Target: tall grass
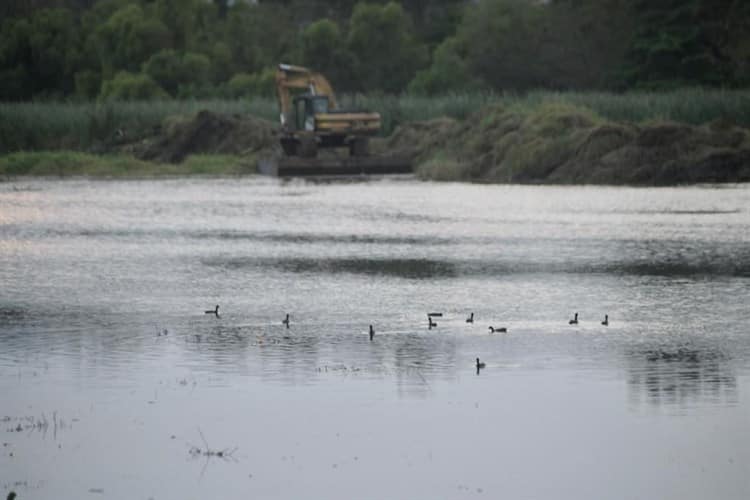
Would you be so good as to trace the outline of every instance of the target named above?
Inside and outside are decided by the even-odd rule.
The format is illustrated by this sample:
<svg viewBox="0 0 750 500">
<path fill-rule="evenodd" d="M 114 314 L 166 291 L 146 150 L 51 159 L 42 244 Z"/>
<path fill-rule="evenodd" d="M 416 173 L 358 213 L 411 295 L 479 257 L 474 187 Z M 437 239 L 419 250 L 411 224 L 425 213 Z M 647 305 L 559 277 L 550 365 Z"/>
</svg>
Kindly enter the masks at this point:
<svg viewBox="0 0 750 500">
<path fill-rule="evenodd" d="M 506 93 L 502 94 L 482 92 L 446 95 L 435 97 L 413 96 L 361 96 L 356 99 L 348 98 L 344 102 L 379 111 L 383 116 L 384 131 L 387 135 L 398 125 L 405 122 L 419 121 L 444 116 L 461 120 L 489 105 L 512 107 L 526 111 L 531 111 L 546 103 L 559 103 L 590 110 L 602 118 L 613 121 L 639 123 L 651 121 L 672 121 L 698 125 L 721 119 L 750 128 L 750 90 L 730 90 L 691 88 L 665 92 L 631 92 L 618 94 L 609 92 L 574 92 L 534 91 L 523 94 Z"/>
<path fill-rule="evenodd" d="M 404 95 L 399 96 L 387 95 L 359 96 L 345 96 L 342 100 L 343 106 L 378 111 L 381 115 L 382 130 L 384 135 L 390 135 L 396 127 L 404 123 L 428 120 L 440 117 L 449 117 L 459 120 L 463 120 L 471 114 L 491 104 L 501 101 L 503 97 L 493 93 L 485 92 L 472 92 L 474 93 L 453 94 L 435 97 Z"/>
<path fill-rule="evenodd" d="M 651 121 L 673 121 L 696 125 L 700 125 L 719 119 L 725 120 L 750 129 L 750 90 L 730 90 L 693 88 L 677 90 L 669 92 L 634 92 L 619 94 L 603 92 L 533 92 L 518 100 L 525 106 L 535 106 L 543 102 L 559 102 L 589 109 L 603 118 L 614 121 L 640 123 Z"/>
<path fill-rule="evenodd" d="M 399 124 L 445 116 L 461 120 L 490 105 L 510 106 L 524 110 L 533 110 L 543 103 L 554 102 L 588 109 L 604 119 L 637 123 L 656 120 L 667 120 L 699 125 L 719 118 L 750 129 L 750 90 L 723 90 L 686 89 L 669 92 L 636 92 L 620 94 L 601 92 L 561 92 L 537 91 L 524 94 L 465 93 L 434 97 L 371 95 L 342 96 L 340 100 L 345 107 L 363 108 L 381 112 L 384 135 L 389 135 Z M 167 116 L 194 113 L 203 109 L 224 113 L 250 114 L 276 122 L 278 115 L 276 101 L 272 97 L 251 100 L 208 100 L 94 103 L 0 103 L 0 152 L 47 149 L 63 149 L 97 151 L 124 131 L 130 139 L 149 135 Z"/>
<path fill-rule="evenodd" d="M 255 100 L 197 100 L 179 101 L 175 100 L 98 103 L 92 102 L 54 102 L 0 103 L 0 152 L 48 149 L 95 150 L 111 142 L 119 135 L 126 133 L 129 138 L 136 138 L 147 136 L 169 116 L 189 114 L 205 109 L 221 113 L 249 114 L 272 120 L 277 120 L 276 103 L 269 99 Z"/>
</svg>

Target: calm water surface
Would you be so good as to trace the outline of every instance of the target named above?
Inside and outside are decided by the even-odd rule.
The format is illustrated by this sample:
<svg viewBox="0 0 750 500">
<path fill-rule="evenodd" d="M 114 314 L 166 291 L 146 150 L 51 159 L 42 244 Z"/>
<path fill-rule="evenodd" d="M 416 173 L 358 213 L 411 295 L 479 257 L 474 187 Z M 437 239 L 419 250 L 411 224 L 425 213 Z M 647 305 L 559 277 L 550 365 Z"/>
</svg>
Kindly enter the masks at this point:
<svg viewBox="0 0 750 500">
<path fill-rule="evenodd" d="M 26 181 L 0 187 L 0 494 L 15 490 L 20 500 L 35 498 L 191 499 L 280 498 L 747 499 L 750 491 L 750 186 L 655 189 L 491 186 L 423 183 L 407 180 L 320 184 L 248 178 L 151 181 Z M 426 312 L 443 312 L 436 329 L 428 330 Z M 508 327 L 508 334 L 489 334 L 488 325 Z M 219 303 L 221 318 L 203 313 Z M 479 374 L 474 367 L 477 356 L 487 364 Z M 366 335 L 369 323 L 377 330 L 372 343 Z M 288 311 L 292 327 L 280 324 Z M 576 311 L 581 323 L 567 324 Z"/>
</svg>

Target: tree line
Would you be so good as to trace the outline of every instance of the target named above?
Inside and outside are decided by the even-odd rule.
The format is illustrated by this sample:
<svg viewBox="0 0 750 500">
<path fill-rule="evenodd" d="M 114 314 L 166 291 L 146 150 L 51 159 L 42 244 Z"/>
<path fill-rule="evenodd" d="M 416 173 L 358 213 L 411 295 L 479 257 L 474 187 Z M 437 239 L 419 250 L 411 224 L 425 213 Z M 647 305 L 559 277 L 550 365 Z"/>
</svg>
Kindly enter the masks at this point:
<svg viewBox="0 0 750 500">
<path fill-rule="evenodd" d="M 0 8 L 0 101 L 41 99 L 122 99 L 229 97 L 272 95 L 274 68 L 280 61 L 312 67 L 326 75 L 339 92 L 440 94 L 481 90 L 522 92 L 530 89 L 589 90 L 666 89 L 687 86 L 742 87 L 750 84 L 750 3 L 745 0 L 406 0 L 400 1 L 310 0 L 7 0 Z"/>
</svg>

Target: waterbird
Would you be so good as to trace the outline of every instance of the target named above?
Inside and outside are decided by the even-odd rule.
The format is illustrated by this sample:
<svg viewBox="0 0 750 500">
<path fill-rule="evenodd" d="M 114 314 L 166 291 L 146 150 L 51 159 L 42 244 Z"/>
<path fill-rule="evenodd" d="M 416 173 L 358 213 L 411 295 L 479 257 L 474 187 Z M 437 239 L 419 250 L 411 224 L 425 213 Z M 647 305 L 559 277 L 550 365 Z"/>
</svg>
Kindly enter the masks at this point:
<svg viewBox="0 0 750 500">
<path fill-rule="evenodd" d="M 480 362 L 480 358 L 476 358 L 476 366 L 477 370 L 484 368 L 485 368 L 486 364 L 484 362 Z"/>
<path fill-rule="evenodd" d="M 282 324 L 286 325 L 286 328 L 289 328 L 290 324 L 290 316 L 288 312 L 284 320 L 282 320 Z"/>
<path fill-rule="evenodd" d="M 432 329 L 433 327 L 437 327 L 437 323 L 435 322 L 433 322 L 432 317 L 428 315 L 428 329 Z"/>
<path fill-rule="evenodd" d="M 474 321 L 474 314 L 472 311 L 470 315 L 466 320 L 466 323 L 473 323 Z"/>
<path fill-rule="evenodd" d="M 603 321 L 600 323 L 604 326 L 608 326 L 608 316 L 606 313 L 605 316 L 604 321 Z"/>
<path fill-rule="evenodd" d="M 569 320 L 569 325 L 577 325 L 578 323 L 578 313 L 576 312 L 573 319 Z"/>
<path fill-rule="evenodd" d="M 369 337 L 370 341 L 372 341 L 374 337 L 375 333 L 374 329 L 372 325 L 369 325 Z"/>
<path fill-rule="evenodd" d="M 219 312 L 219 305 L 216 305 L 215 309 L 213 310 L 207 310 L 203 313 L 208 314 L 214 314 L 217 318 L 220 317 Z"/>
<path fill-rule="evenodd" d="M 489 326 L 490 333 L 507 333 L 507 328 L 505 327 L 494 328 L 493 326 Z"/>
</svg>

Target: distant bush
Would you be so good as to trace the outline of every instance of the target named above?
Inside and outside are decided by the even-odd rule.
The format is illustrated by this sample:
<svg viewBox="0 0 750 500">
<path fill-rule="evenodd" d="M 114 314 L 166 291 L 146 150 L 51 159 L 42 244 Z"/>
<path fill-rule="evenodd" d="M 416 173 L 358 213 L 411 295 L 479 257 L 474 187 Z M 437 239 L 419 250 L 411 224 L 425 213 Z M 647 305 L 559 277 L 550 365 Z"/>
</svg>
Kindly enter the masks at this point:
<svg viewBox="0 0 750 500">
<path fill-rule="evenodd" d="M 170 97 L 150 76 L 143 74 L 137 74 L 126 72 L 120 72 L 112 79 L 104 82 L 99 97 L 102 100 L 150 100 Z"/>
<path fill-rule="evenodd" d="M 182 53 L 170 49 L 166 49 L 158 52 L 150 57 L 143 66 L 143 72 L 150 77 L 163 89 L 172 96 L 177 96 L 181 87 L 190 87 L 199 88 L 207 83 L 210 78 L 211 64 L 207 56 L 190 52 Z"/>
<path fill-rule="evenodd" d="M 252 74 L 244 73 L 235 74 L 229 81 L 226 86 L 230 97 L 270 97 L 274 95 L 275 87 L 275 73 L 273 69 L 269 68 L 261 72 Z"/>
<path fill-rule="evenodd" d="M 137 3 L 129 2 L 115 12 L 102 24 L 97 27 L 92 36 L 95 43 L 103 74 L 105 78 L 111 78 L 119 71 L 138 71 L 143 63 L 161 47 L 170 46 L 170 31 L 162 21 L 152 16 Z"/>
<path fill-rule="evenodd" d="M 75 74 L 74 81 L 75 79 L 75 85 L 76 95 L 81 98 L 89 99 L 93 99 L 97 97 L 100 91 L 101 83 L 101 75 L 95 71 L 89 70 L 84 70 Z"/>
<path fill-rule="evenodd" d="M 473 75 L 466 61 L 466 56 L 459 40 L 455 38 L 449 38 L 439 45 L 434 52 L 432 65 L 428 68 L 418 72 L 408 87 L 409 92 L 420 95 L 430 95 L 445 94 L 451 92 L 460 92 L 475 91 L 485 85 Z"/>
<path fill-rule="evenodd" d="M 372 92 L 377 91 L 394 94 L 403 91 L 419 69 L 425 67 L 429 60 L 429 53 L 426 46 L 413 36 L 412 20 L 400 3 L 392 1 L 384 5 L 362 2 L 356 4 L 350 22 L 347 40 L 347 47 L 350 53 L 354 55 L 355 72 L 364 91 Z"/>
</svg>

